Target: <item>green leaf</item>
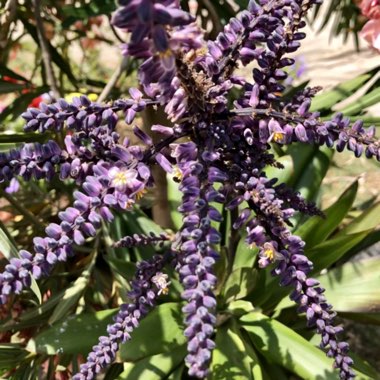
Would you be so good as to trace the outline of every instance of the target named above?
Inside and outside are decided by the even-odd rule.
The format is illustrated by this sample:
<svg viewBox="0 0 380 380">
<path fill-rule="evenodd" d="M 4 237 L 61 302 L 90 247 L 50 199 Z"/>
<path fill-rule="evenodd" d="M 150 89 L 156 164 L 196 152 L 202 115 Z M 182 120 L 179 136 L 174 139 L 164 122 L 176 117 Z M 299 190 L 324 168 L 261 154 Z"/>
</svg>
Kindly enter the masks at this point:
<svg viewBox="0 0 380 380">
<path fill-rule="evenodd" d="M 238 300 L 230 303 L 229 303 L 228 307 L 228 311 L 229 311 L 233 314 L 239 317 L 243 315 L 251 312 L 254 311 L 254 307 L 251 302 L 242 300 Z"/>
<path fill-rule="evenodd" d="M 124 372 L 118 376 L 117 380 L 135 380 L 139 379 L 144 380 L 159 380 L 166 379 L 180 364 L 183 360 L 186 354 L 186 346 L 181 346 L 171 351 L 144 358 L 134 363 L 124 363 Z M 149 337 L 147 337 L 148 341 Z"/>
<path fill-rule="evenodd" d="M 255 312 L 245 315 L 240 318 L 241 326 L 247 331 L 252 342 L 255 348 L 269 360 L 286 368 L 305 380 L 336 380 L 338 377 L 338 373 L 332 369 L 333 360 L 326 357 L 324 352 L 313 345 L 293 330 L 287 327 L 276 320 L 270 318 L 260 313 Z M 358 372 L 358 379 L 368 379 L 370 378 Z"/>
<path fill-rule="evenodd" d="M 311 249 L 306 249 L 306 254 L 314 263 L 314 272 L 327 268 L 345 255 L 348 251 L 353 249 L 367 237 L 380 223 L 380 201 L 362 213 L 338 233 L 331 238 L 315 246 Z"/>
<path fill-rule="evenodd" d="M 369 232 L 365 231 L 360 233 L 346 235 L 344 234 L 340 234 L 335 237 L 325 241 L 315 246 L 311 249 L 305 249 L 306 254 L 314 264 L 313 274 L 323 269 L 327 268 L 334 263 L 344 256 L 347 252 L 358 244 L 366 237 Z"/>
<path fill-rule="evenodd" d="M 336 229 L 351 208 L 356 196 L 358 188 L 358 181 L 355 181 L 339 198 L 334 204 L 324 211 L 325 215 L 323 219 L 319 216 L 315 216 L 309 219 L 296 230 L 295 234 L 301 237 L 305 242 L 307 247 L 310 248 L 326 240 Z"/>
<path fill-rule="evenodd" d="M 313 100 L 311 105 L 310 110 L 313 111 L 324 109 L 329 109 L 335 105 L 335 104 L 351 95 L 357 89 L 362 86 L 365 82 L 371 78 L 371 74 L 367 73 L 359 76 L 353 79 L 351 79 L 335 87 L 331 90 L 316 96 Z"/>
<path fill-rule="evenodd" d="M 103 380 L 114 380 L 123 372 L 124 368 L 123 364 L 121 363 L 113 363 L 109 368 L 106 373 Z"/>
<path fill-rule="evenodd" d="M 296 191 L 299 191 L 304 198 L 311 201 L 315 200 L 320 188 L 321 183 L 325 176 L 330 165 L 331 160 L 333 155 L 333 151 L 329 148 L 325 147 L 321 147 L 315 154 L 312 159 L 301 173 L 300 177 L 296 183 L 294 187 Z"/>
<path fill-rule="evenodd" d="M 180 206 L 181 202 L 182 194 L 178 187 L 179 187 L 179 184 L 174 181 L 172 177 L 173 176 L 167 175 L 168 197 L 169 204 L 170 208 L 170 214 L 176 229 L 179 229 L 182 225 L 182 215 L 178 212 L 177 208 Z"/>
<path fill-rule="evenodd" d="M 349 224 L 339 233 L 340 235 L 345 234 L 355 234 L 360 232 L 373 230 L 375 228 L 380 224 L 380 201 L 363 212 L 360 216 L 356 218 Z"/>
<path fill-rule="evenodd" d="M 185 366 L 183 365 L 181 365 L 176 369 L 168 376 L 167 380 L 182 380 L 183 378 L 183 373 L 185 369 Z"/>
<path fill-rule="evenodd" d="M 183 316 L 181 310 L 182 304 L 178 303 L 166 303 L 158 306 L 147 315 L 141 322 L 139 328 L 133 331 L 131 340 L 120 347 L 120 355 L 123 360 L 135 362 L 144 358 L 163 353 L 169 353 L 176 350 L 182 345 L 186 344 L 186 339 L 183 334 L 182 325 Z"/>
<path fill-rule="evenodd" d="M 51 355 L 62 354 L 79 354 L 86 355 L 98 341 L 98 337 L 105 334 L 107 325 L 112 322 L 112 317 L 119 309 L 112 309 L 93 313 L 85 313 L 56 324 L 39 334 L 28 342 L 27 350 L 32 352 Z"/>
<path fill-rule="evenodd" d="M 253 361 L 251 357 L 247 355 L 246 345 L 235 330 L 233 332 L 231 323 L 227 323 L 218 328 L 215 341 L 217 347 L 213 350 L 211 368 L 211 380 L 223 380 L 227 379 L 234 380 L 246 379 L 247 380 L 254 380 L 252 367 L 259 365 Z"/>
<path fill-rule="evenodd" d="M 292 179 L 294 175 L 295 169 L 294 165 L 295 165 L 293 157 L 289 155 L 285 155 L 277 159 L 277 162 L 281 163 L 284 167 L 283 169 L 276 168 L 272 166 L 268 166 L 265 170 L 265 172 L 268 178 L 276 178 L 278 179 L 278 183 L 287 183 Z"/>
<path fill-rule="evenodd" d="M 21 344 L 9 343 L 0 343 L 0 370 L 7 369 L 11 369 L 20 364 L 29 354 L 29 352 L 25 350 Z"/>
<path fill-rule="evenodd" d="M 30 288 L 32 291 L 36 296 L 39 304 L 43 303 L 42 302 L 42 293 L 41 295 L 40 289 L 36 281 L 32 275 L 31 278 L 31 284 Z"/>
<path fill-rule="evenodd" d="M 361 241 L 361 242 L 353 247 L 347 254 L 346 258 L 351 257 L 364 250 L 365 250 L 370 247 L 376 243 L 380 241 L 380 230 L 375 230 L 371 232 Z"/>
<path fill-rule="evenodd" d="M 326 289 L 325 293 L 329 303 L 335 306 L 333 310 L 351 313 L 380 313 L 380 257 L 375 257 L 360 261 L 348 262 L 342 266 L 333 269 L 318 278 Z"/>
<path fill-rule="evenodd" d="M 236 269 L 231 273 L 226 282 L 223 290 L 224 298 L 227 303 L 233 300 L 241 299 L 248 295 L 255 287 L 257 282 L 257 275 L 258 277 L 257 269 L 250 267 L 242 267 Z"/>
<path fill-rule="evenodd" d="M 358 99 L 352 104 L 348 106 L 341 110 L 342 113 L 346 115 L 351 115 L 359 113 L 361 113 L 364 109 L 369 107 L 380 102 L 380 88 L 375 88 L 374 90 L 370 92 Z"/>
<path fill-rule="evenodd" d="M 0 228 L 0 251 L 3 256 L 9 260 L 12 258 L 19 258 L 19 253 L 17 248 L 13 239 L 11 239 L 9 234 L 6 234 L 2 228 Z M 6 228 L 5 225 L 4 228 Z"/>
<path fill-rule="evenodd" d="M 318 152 L 318 148 L 312 146 L 299 143 L 296 143 L 286 147 L 286 154 L 292 157 L 293 174 L 286 183 L 290 186 L 294 186 L 299 180 L 314 156 Z"/>
<path fill-rule="evenodd" d="M 253 248 L 249 247 L 245 240 L 246 236 L 246 233 L 239 241 L 236 251 L 233 267 L 234 270 L 245 267 L 249 268 L 253 268 L 254 263 L 256 259 L 258 252 L 258 248 Z"/>
<path fill-rule="evenodd" d="M 53 324 L 66 316 L 68 311 L 77 303 L 82 296 L 89 283 L 91 273 L 95 263 L 96 254 L 93 254 L 93 258 L 91 262 L 83 272 L 80 277 L 77 278 L 74 283 L 65 290 L 59 303 L 55 309 L 48 322 L 49 324 Z"/>
</svg>

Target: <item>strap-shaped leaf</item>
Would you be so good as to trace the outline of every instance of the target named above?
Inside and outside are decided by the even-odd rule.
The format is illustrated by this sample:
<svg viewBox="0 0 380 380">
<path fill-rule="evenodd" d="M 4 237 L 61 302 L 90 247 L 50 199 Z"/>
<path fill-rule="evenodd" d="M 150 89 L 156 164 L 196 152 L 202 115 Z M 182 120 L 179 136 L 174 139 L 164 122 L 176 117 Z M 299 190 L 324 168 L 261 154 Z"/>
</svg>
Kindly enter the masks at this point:
<svg viewBox="0 0 380 380">
<path fill-rule="evenodd" d="M 181 308 L 183 305 L 179 303 L 166 303 L 158 306 L 153 310 L 141 321 L 140 325 L 132 334 L 132 339 L 121 346 L 120 355 L 124 361 L 133 362 L 162 353 L 166 354 L 179 349 L 178 348 L 186 343 L 186 339 L 183 334 L 182 325 L 182 315 Z"/>
<path fill-rule="evenodd" d="M 295 234 L 301 237 L 305 242 L 308 249 L 309 249 L 326 240 L 336 229 L 351 208 L 356 196 L 358 188 L 358 182 L 354 181 L 339 198 L 334 204 L 324 211 L 325 215 L 323 219 L 319 216 L 315 216 L 311 218 L 296 230 Z"/>
<path fill-rule="evenodd" d="M 233 323 L 231 321 L 219 328 L 216 335 L 216 347 L 213 352 L 211 368 L 211 380 L 223 380 L 227 379 L 236 380 L 240 379 L 253 380 L 263 379 L 258 359 L 254 360 L 250 355 L 247 355 L 247 348 L 253 352 L 252 347 L 249 347 L 247 343 L 242 340 L 237 330 L 233 328 Z M 254 370 L 255 368 L 256 376 L 254 376 Z"/>
<path fill-rule="evenodd" d="M 348 262 L 342 266 L 329 271 L 318 278 L 324 286 L 326 290 L 326 296 L 330 303 L 334 305 L 334 309 L 338 311 L 354 313 L 380 313 L 380 257 L 375 257 L 360 261 Z"/>
<path fill-rule="evenodd" d="M 118 376 L 117 380 L 134 380 L 138 379 L 149 380 L 158 380 L 167 379 L 169 375 L 173 374 L 184 358 L 186 354 L 186 350 L 185 345 L 169 352 L 167 352 L 144 358 L 136 362 L 124 364 L 124 371 Z"/>
<path fill-rule="evenodd" d="M 371 74 L 366 73 L 359 76 L 353 79 L 351 79 L 335 87 L 331 90 L 316 96 L 313 101 L 311 106 L 311 110 L 313 111 L 325 109 L 329 109 L 333 106 L 338 102 L 350 96 L 357 89 L 361 86 L 367 81 L 371 78 Z"/>
<path fill-rule="evenodd" d="M 107 325 L 112 322 L 112 316 L 117 312 L 117 308 L 93 313 L 87 313 L 79 315 L 74 318 L 65 320 L 55 325 L 39 334 L 28 342 L 27 349 L 32 352 L 48 354 L 49 355 L 56 355 L 57 353 L 76 354 L 86 355 L 98 341 L 98 337 L 105 334 Z"/>
<path fill-rule="evenodd" d="M 305 380 L 336 380 L 338 376 L 337 372 L 332 368 L 333 361 L 325 356 L 324 352 L 316 347 L 293 330 L 280 323 L 279 321 L 272 319 L 260 313 L 255 312 L 242 316 L 240 320 L 242 327 L 247 331 L 252 342 L 257 351 L 263 354 L 267 359 L 288 369 Z M 357 373 L 357 379 L 370 379 L 372 378 L 362 373 Z"/>
</svg>

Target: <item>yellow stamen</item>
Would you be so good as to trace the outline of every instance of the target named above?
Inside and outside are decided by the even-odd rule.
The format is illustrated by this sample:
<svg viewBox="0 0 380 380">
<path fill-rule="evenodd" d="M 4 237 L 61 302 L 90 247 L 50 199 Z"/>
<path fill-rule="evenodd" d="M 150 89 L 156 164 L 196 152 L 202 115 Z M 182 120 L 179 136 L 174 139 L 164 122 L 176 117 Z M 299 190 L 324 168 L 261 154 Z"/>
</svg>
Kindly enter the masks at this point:
<svg viewBox="0 0 380 380">
<path fill-rule="evenodd" d="M 178 180 L 182 180 L 183 176 L 183 175 L 179 168 L 177 167 L 175 167 L 174 170 L 173 177 Z"/>
<path fill-rule="evenodd" d="M 138 201 L 143 198 L 143 197 L 147 192 L 147 191 L 145 188 L 141 190 L 136 193 L 136 197 L 135 195 L 137 201 Z"/>
<path fill-rule="evenodd" d="M 166 50 L 158 53 L 158 54 L 161 59 L 168 58 L 170 58 L 173 54 L 171 50 L 169 49 Z"/>
<path fill-rule="evenodd" d="M 271 261 L 273 261 L 275 257 L 275 253 L 273 249 L 272 248 L 268 248 L 264 250 L 264 253 L 267 258 Z"/>
<path fill-rule="evenodd" d="M 273 140 L 278 143 L 282 143 L 284 140 L 285 134 L 282 132 L 275 132 L 273 135 Z"/>
<path fill-rule="evenodd" d="M 128 179 L 126 173 L 122 171 L 121 171 L 117 173 L 113 179 L 113 182 L 114 186 L 123 186 L 127 184 L 128 183 Z"/>
</svg>

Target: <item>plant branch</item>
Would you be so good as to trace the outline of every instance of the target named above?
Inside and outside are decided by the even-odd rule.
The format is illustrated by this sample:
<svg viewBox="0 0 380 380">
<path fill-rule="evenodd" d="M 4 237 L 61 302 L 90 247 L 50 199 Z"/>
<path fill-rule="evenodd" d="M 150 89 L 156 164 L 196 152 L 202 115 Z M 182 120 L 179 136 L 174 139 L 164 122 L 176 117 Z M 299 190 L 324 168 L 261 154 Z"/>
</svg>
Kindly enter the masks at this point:
<svg viewBox="0 0 380 380">
<path fill-rule="evenodd" d="M 43 61 L 47 77 L 48 84 L 52 90 L 56 99 L 61 98 L 60 92 L 58 88 L 57 83 L 52 64 L 52 61 L 50 53 L 49 48 L 45 34 L 43 23 L 43 21 L 41 17 L 40 0 L 33 0 L 35 18 L 36 22 L 36 27 L 41 50 L 42 56 Z"/>
<path fill-rule="evenodd" d="M 107 84 L 104 88 L 97 101 L 99 102 L 103 102 L 109 95 L 112 90 L 123 73 L 127 68 L 130 63 L 130 61 L 129 57 L 123 57 L 123 58 L 120 64 L 111 77 Z"/>
</svg>

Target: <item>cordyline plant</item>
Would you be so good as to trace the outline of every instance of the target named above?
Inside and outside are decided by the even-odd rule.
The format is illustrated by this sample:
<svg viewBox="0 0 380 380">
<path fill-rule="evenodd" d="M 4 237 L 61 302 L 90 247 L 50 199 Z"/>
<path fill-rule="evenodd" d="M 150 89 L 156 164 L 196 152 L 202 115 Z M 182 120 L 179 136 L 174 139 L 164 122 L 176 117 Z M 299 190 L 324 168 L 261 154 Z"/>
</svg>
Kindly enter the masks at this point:
<svg viewBox="0 0 380 380">
<path fill-rule="evenodd" d="M 297 211 L 311 215 L 321 214 L 314 204 L 308 203 L 296 192 L 266 175 L 267 166 L 282 167 L 271 152 L 273 144 L 285 145 L 297 142 L 327 146 L 340 151 L 346 148 L 359 157 L 363 154 L 380 159 L 380 146 L 374 135 L 375 128 L 364 129 L 361 121 L 353 123 L 339 113 L 328 121 L 321 121 L 318 113 L 309 111 L 311 100 L 319 88 L 305 88 L 290 99 L 284 100 L 282 82 L 287 76 L 285 68 L 295 62 L 286 55 L 296 51 L 305 35 L 302 30 L 308 10 L 320 0 L 263 0 L 258 3 L 251 1 L 247 9 L 232 19 L 214 41 L 205 42 L 202 30 L 196 25 L 192 16 L 179 8 L 177 0 L 123 0 L 113 17 L 113 25 L 131 33 L 130 42 L 124 45 L 124 54 L 140 59 L 139 80 L 144 93 L 137 89 L 130 89 L 130 98 L 117 100 L 108 104 L 93 103 L 83 96 L 69 104 L 64 100 L 23 113 L 27 131 L 60 131 L 66 133 L 63 148 L 53 141 L 43 144 L 28 144 L 0 156 L 1 180 L 8 181 L 18 175 L 26 180 L 58 177 L 63 181 L 71 177 L 81 189 L 74 193 L 74 205 L 59 213 L 60 224 L 48 224 L 45 237 L 34 237 L 34 252 L 20 251 L 20 258 L 13 258 L 0 275 L 1 301 L 5 305 L 10 295 L 19 293 L 35 279 L 49 276 L 55 265 L 74 255 L 73 245 L 83 245 L 88 237 L 95 236 L 102 223 L 113 221 L 113 210 L 128 212 L 153 184 L 151 166 L 159 165 L 179 181 L 183 199 L 179 209 L 183 216 L 183 225 L 174 237 L 162 234 L 128 236 L 116 243 L 116 248 L 158 244 L 170 240 L 171 248 L 167 253 L 139 263 L 129 296 L 130 302 L 122 306 L 107 330 L 108 336 L 101 337 L 74 378 L 90 380 L 114 360 L 120 343 L 129 340 L 132 332 L 155 305 L 159 296 L 168 292 L 170 282 L 164 266 L 174 265 L 183 286 L 185 334 L 188 341 L 186 362 L 191 376 L 204 379 L 208 374 L 214 346 L 213 335 L 217 320 L 215 291 L 217 279 L 213 268 L 220 254 L 214 249 L 222 237 L 215 225 L 222 221 L 222 215 L 212 204 L 223 203 L 230 214 L 233 230 L 246 229 L 246 244 L 259 248 L 258 264 L 262 269 L 270 265 L 281 286 L 293 287 L 290 297 L 298 306 L 298 312 L 306 314 L 307 324 L 321 335 L 321 345 L 334 360 L 341 379 L 353 379 L 352 360 L 348 355 L 348 344 L 338 338 L 343 328 L 334 325 L 335 313 L 323 294 L 324 290 L 317 280 L 308 276 L 314 266 L 304 254 L 304 242 L 290 231 L 290 219 Z M 156 145 L 150 136 L 134 125 L 133 132 L 144 143 L 133 147 L 126 138 L 122 143 L 115 128 L 121 112 L 131 125 L 139 111 L 162 105 L 173 126 L 154 125 L 152 129 L 163 137 Z M 234 72 L 240 64 L 247 65 L 256 62 L 252 80 L 236 76 Z M 228 101 L 229 93 L 236 87 L 242 91 L 231 108 Z"/>
</svg>

